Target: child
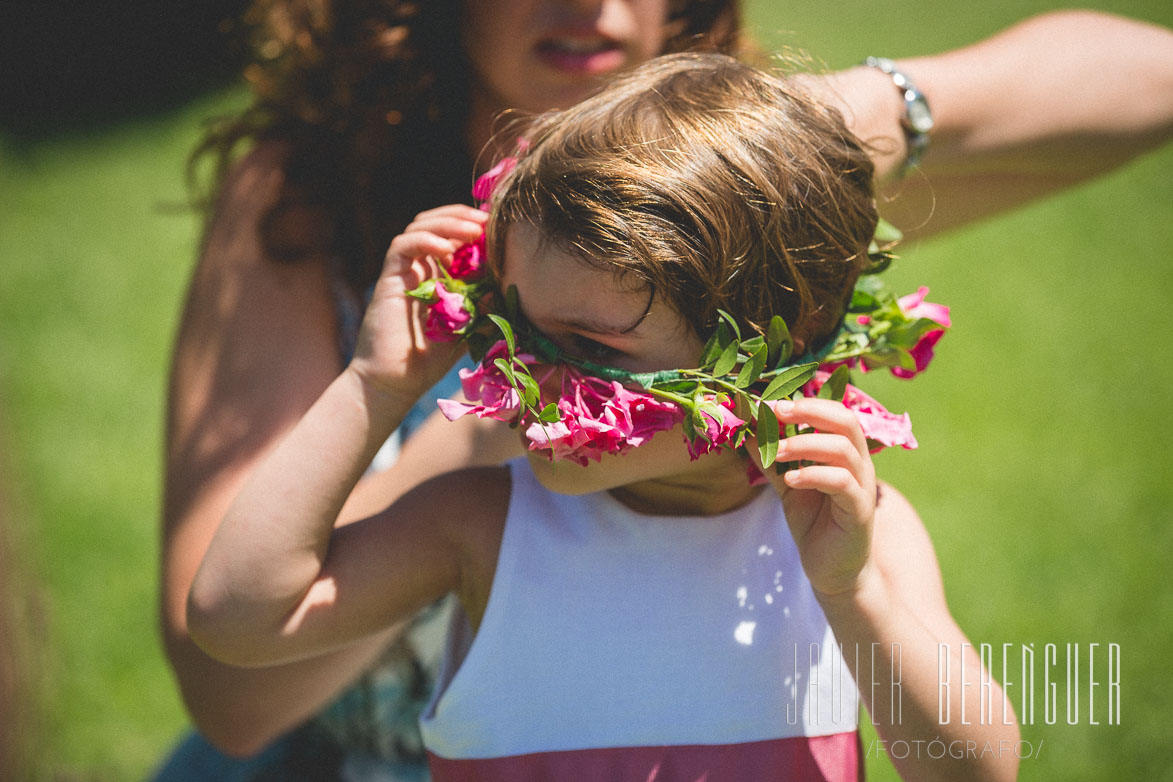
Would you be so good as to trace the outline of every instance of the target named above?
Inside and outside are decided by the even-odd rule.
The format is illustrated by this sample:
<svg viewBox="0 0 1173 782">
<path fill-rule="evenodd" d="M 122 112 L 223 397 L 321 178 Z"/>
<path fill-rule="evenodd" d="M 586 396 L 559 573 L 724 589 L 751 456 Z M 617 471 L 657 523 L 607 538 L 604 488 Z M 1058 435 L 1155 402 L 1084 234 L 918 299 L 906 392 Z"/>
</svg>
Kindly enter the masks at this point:
<svg viewBox="0 0 1173 782">
<path fill-rule="evenodd" d="M 583 459 L 554 461 L 553 419 L 528 422 L 529 460 L 436 477 L 368 520 L 333 530 L 342 504 L 374 454 L 413 403 L 455 361 L 457 349 L 425 339 L 425 313 L 407 291 L 447 275 L 433 259 L 447 259 L 487 220 L 479 210 L 451 205 L 424 213 L 393 242 L 361 332 L 356 357 L 250 479 L 216 534 L 196 578 L 189 605 L 190 632 L 210 654 L 239 665 L 268 665 L 343 646 L 405 620 L 450 591 L 460 598 L 443 672 L 423 723 L 435 780 L 858 779 L 862 772 L 856 701 L 861 696 L 885 741 L 1012 746 L 1018 732 L 1004 703 L 998 720 L 958 719 L 960 700 L 1004 702 L 947 611 L 933 550 L 914 511 L 889 488 L 879 492 L 860 420 L 840 402 L 813 398 L 769 402 L 780 428 L 807 427 L 780 442 L 770 461 L 805 464 L 751 483 L 741 451 L 716 447 L 748 413 L 723 396 L 707 402 L 708 419 L 682 421 L 690 442 L 664 430 Z M 783 81 L 717 54 L 653 60 L 579 106 L 536 122 L 517 168 L 499 183 L 486 233 L 489 261 L 502 290 L 514 289 L 524 321 L 571 361 L 639 373 L 704 366 L 709 341 L 727 313 L 740 331 L 766 333 L 775 314 L 786 321 L 796 354 L 822 355 L 838 333 L 877 223 L 870 161 L 838 117 Z M 1012 753 L 915 752 L 893 757 L 901 772 L 915 778 L 1013 778 L 1017 766 Z M 570 369 L 536 372 L 543 398 L 555 398 Z M 951 689 L 938 686 L 940 665 L 972 671 Z"/>
</svg>

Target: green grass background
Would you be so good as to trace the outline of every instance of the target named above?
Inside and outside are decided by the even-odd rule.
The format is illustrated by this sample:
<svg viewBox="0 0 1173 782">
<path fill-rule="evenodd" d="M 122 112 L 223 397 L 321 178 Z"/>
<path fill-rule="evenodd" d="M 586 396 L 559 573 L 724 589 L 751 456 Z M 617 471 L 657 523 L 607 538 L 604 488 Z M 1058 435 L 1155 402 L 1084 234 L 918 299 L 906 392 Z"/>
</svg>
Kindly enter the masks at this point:
<svg viewBox="0 0 1173 782">
<path fill-rule="evenodd" d="M 931 372 L 911 385 L 869 376 L 866 384 L 893 408 L 911 410 L 922 450 L 881 455 L 878 470 L 914 500 L 935 540 L 954 614 L 975 642 L 1025 644 L 1067 643 L 1119 643 L 1122 654 L 1122 725 L 1043 725 L 1042 709 L 1023 735 L 1042 749 L 1022 764 L 1022 780 L 1173 780 L 1173 747 L 1166 722 L 1173 706 L 1168 660 L 1173 649 L 1173 596 L 1167 562 L 1173 547 L 1173 486 L 1167 449 L 1173 438 L 1168 390 L 1173 384 L 1173 313 L 1161 303 L 1173 288 L 1173 146 L 1088 185 L 977 226 L 908 248 L 891 277 L 900 289 L 931 285 L 933 300 L 951 304 L 955 323 Z M 205 117 L 240 103 L 241 92 L 229 90 L 153 116 L 32 141 L 0 137 L 0 418 L 18 571 L 31 597 L 31 670 L 41 705 L 33 739 L 36 779 L 127 780 L 143 778 L 179 734 L 186 721 L 157 640 L 155 604 L 163 398 L 167 356 L 197 237 L 196 217 L 183 209 L 182 165 Z M 803 46 L 835 67 L 872 53 L 898 57 L 960 46 L 1052 5 L 1044 3 L 776 2 L 750 2 L 750 21 L 764 44 Z M 1171 25 L 1173 5 L 1157 0 L 1097 3 L 1097 7 Z M 868 758 L 870 779 L 895 779 L 886 759 Z M 1104 722 L 1101 688 L 1096 712 Z"/>
</svg>

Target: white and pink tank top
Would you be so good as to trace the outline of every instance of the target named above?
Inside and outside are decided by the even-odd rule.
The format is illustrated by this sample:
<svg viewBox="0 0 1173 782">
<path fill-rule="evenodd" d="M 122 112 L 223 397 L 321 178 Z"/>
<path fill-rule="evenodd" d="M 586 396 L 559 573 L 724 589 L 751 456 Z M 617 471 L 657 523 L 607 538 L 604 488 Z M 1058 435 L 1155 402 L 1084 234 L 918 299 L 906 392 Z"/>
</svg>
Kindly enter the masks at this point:
<svg viewBox="0 0 1173 782">
<path fill-rule="evenodd" d="M 541 488 L 524 459 L 510 463 L 513 491 L 488 606 L 475 638 L 465 616 L 457 610 L 434 696 L 420 720 L 435 782 L 559 780 L 613 782 L 764 782 L 770 780 L 858 780 L 862 775 L 857 724 L 859 709 L 854 681 L 802 569 L 778 496 L 767 490 L 736 512 L 706 517 L 668 517 L 637 514 L 606 493 L 577 496 L 558 495 Z"/>
</svg>

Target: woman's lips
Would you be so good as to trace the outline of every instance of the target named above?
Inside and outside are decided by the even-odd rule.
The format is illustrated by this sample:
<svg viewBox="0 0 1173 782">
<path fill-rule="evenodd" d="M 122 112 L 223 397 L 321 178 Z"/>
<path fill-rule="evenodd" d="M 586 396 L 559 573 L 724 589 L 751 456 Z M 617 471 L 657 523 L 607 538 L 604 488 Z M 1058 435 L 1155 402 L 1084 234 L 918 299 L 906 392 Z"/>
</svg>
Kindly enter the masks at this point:
<svg viewBox="0 0 1173 782">
<path fill-rule="evenodd" d="M 625 61 L 625 53 L 618 43 L 611 39 L 595 36 L 589 37 L 562 37 L 550 38 L 540 41 L 535 48 L 536 55 L 545 64 L 558 70 L 575 73 L 592 75 L 610 72 L 621 68 Z"/>
</svg>

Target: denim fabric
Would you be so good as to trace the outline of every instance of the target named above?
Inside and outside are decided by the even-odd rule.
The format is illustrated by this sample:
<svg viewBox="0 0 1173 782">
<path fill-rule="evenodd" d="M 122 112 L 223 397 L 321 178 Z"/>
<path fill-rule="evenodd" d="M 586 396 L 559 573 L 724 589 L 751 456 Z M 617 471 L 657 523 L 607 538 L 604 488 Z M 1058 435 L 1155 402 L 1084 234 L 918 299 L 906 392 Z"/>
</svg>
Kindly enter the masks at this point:
<svg viewBox="0 0 1173 782">
<path fill-rule="evenodd" d="M 475 364 L 466 354 L 436 385 L 420 398 L 408 413 L 401 425 L 399 430 L 405 439 L 411 435 L 423 422 L 430 415 L 438 410 L 436 400 L 450 397 L 462 389 L 458 371 L 464 368 L 471 369 Z"/>
<path fill-rule="evenodd" d="M 330 782 L 343 780 L 339 773 L 343 757 L 341 752 L 313 727 L 303 727 L 283 736 L 258 755 L 245 759 L 234 758 L 221 753 L 200 734 L 192 731 L 183 739 L 150 779 L 154 782 Z"/>
</svg>

